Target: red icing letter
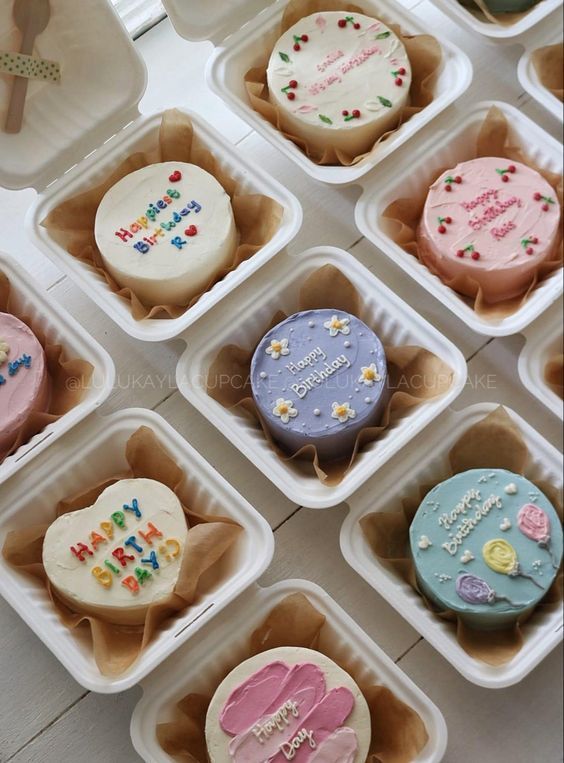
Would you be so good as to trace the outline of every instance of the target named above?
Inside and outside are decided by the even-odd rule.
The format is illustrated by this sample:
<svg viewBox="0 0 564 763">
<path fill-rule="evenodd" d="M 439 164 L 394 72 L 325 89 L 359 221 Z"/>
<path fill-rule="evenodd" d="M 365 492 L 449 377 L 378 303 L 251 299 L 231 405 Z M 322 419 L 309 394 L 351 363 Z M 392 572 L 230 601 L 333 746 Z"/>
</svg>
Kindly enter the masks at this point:
<svg viewBox="0 0 564 763">
<path fill-rule="evenodd" d="M 148 531 L 146 532 L 139 531 L 139 533 L 149 545 L 152 545 L 152 541 L 151 538 L 156 537 L 162 537 L 162 533 L 150 522 L 148 524 Z"/>
<path fill-rule="evenodd" d="M 122 567 L 126 567 L 127 563 L 127 560 L 133 560 L 136 558 L 132 555 L 125 554 L 125 550 L 121 547 L 117 547 L 112 553 L 112 556 L 120 563 Z"/>
<path fill-rule="evenodd" d="M 123 242 L 127 242 L 128 239 L 132 239 L 133 238 L 133 234 L 129 231 L 126 229 L 122 227 L 120 230 L 115 232 L 115 235 L 120 238 Z"/>
<path fill-rule="evenodd" d="M 139 593 L 139 584 L 134 576 L 129 576 L 122 581 L 122 585 L 129 589 L 133 595 Z"/>
<path fill-rule="evenodd" d="M 73 555 L 74 555 L 82 562 L 86 561 L 85 560 L 84 554 L 93 555 L 93 553 L 86 544 L 81 542 L 77 544 L 77 549 L 73 545 L 70 549 Z"/>
</svg>

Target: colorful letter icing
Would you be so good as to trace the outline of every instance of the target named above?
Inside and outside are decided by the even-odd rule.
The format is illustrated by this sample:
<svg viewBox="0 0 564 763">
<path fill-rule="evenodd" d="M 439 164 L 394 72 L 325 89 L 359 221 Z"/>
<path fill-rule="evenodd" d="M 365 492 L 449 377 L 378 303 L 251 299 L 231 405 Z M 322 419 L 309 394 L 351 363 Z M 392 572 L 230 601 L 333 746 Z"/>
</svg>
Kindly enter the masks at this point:
<svg viewBox="0 0 564 763">
<path fill-rule="evenodd" d="M 371 329 L 353 315 L 337 310 L 326 309 L 301 312 L 290 317 L 268 332 L 259 344 L 254 354 L 251 367 L 251 380 L 253 396 L 262 418 L 276 441 L 290 454 L 305 446 L 314 445 L 322 461 L 351 457 L 358 433 L 364 428 L 379 423 L 388 399 L 387 366 L 383 345 Z"/>
<path fill-rule="evenodd" d="M 558 236 L 561 212 L 555 191 L 538 172 L 520 163 L 498 158 L 486 157 L 465 162 L 442 174 L 430 187 L 418 233 L 420 256 L 425 264 L 458 292 L 475 297 L 479 286 L 484 301 L 494 303 L 523 294 L 531 284 L 535 273 L 541 264 L 553 256 Z"/>
<path fill-rule="evenodd" d="M 354 157 L 370 150 L 379 137 L 397 126 L 402 108 L 408 103 L 412 74 L 411 65 L 403 44 L 394 32 L 381 21 L 359 14 L 349 15 L 342 12 L 322 12 L 303 18 L 286 32 L 275 44 L 268 66 L 267 77 L 271 102 L 280 110 L 282 128 L 287 132 L 305 140 L 322 152 L 329 145 Z"/>
<path fill-rule="evenodd" d="M 325 656 L 311 650 L 288 647 L 272 650 L 244 662 L 229 675 L 219 687 L 209 707 L 206 723 L 208 750 L 212 763 L 283 763 L 288 760 L 303 763 L 334 761 L 341 763 L 359 763 L 365 760 L 370 740 L 370 719 L 366 701 L 351 677 Z"/>
<path fill-rule="evenodd" d="M 175 494 L 166 486 L 154 480 L 139 478 L 119 481 L 104 490 L 92 506 L 62 515 L 48 528 L 43 545 L 43 561 L 49 580 L 60 597 L 74 610 L 94 614 L 108 621 L 120 624 L 142 624 L 149 605 L 167 599 L 174 589 L 179 572 L 188 529 L 183 509 Z"/>
<path fill-rule="evenodd" d="M 231 264 L 236 246 L 236 229 L 229 196 L 213 176 L 197 166 L 181 162 L 167 162 L 147 166 L 124 177 L 106 193 L 97 211 L 95 227 L 96 241 L 106 268 L 120 286 L 129 288 L 147 305 L 186 305 L 197 294 L 204 291 L 219 271 Z"/>
<path fill-rule="evenodd" d="M 532 610 L 548 591 L 556 575 L 562 559 L 562 526 L 555 509 L 546 497 L 533 483 L 521 476 L 502 469 L 474 469 L 457 475 L 440 484 L 428 493 L 418 510 L 410 527 L 411 548 L 420 589 L 442 609 L 453 610 L 472 627 L 483 629 L 501 628 L 516 621 L 520 616 Z"/>
</svg>

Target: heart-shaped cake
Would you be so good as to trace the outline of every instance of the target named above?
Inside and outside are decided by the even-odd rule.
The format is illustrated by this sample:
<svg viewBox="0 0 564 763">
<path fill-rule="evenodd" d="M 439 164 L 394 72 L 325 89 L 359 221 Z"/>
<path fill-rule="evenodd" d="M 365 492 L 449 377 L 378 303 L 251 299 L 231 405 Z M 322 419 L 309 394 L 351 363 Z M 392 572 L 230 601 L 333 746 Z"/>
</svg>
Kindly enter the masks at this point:
<svg viewBox="0 0 564 763">
<path fill-rule="evenodd" d="M 43 562 L 47 576 L 58 594 L 73 610 L 87 613 L 117 624 L 143 624 L 148 607 L 167 598 L 174 590 L 180 570 L 188 529 L 182 505 L 173 491 L 159 481 L 139 478 L 119 481 L 104 490 L 92 506 L 62 515 L 47 529 L 43 546 Z"/>
</svg>

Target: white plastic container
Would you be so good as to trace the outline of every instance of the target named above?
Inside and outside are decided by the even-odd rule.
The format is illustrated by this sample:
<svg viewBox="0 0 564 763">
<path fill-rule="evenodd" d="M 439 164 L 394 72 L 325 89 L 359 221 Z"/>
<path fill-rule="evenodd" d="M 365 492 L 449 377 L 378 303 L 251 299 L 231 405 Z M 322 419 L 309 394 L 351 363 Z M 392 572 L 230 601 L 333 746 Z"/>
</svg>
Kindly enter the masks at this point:
<svg viewBox="0 0 564 763">
<path fill-rule="evenodd" d="M 561 0 L 543 0 L 531 9 L 529 13 L 517 22 L 511 25 L 495 24 L 486 20 L 482 21 L 456 0 L 428 0 L 452 19 L 463 27 L 470 30 L 495 43 L 517 43 L 521 37 L 528 33 L 537 25 L 558 9 L 561 5 Z"/>
<path fill-rule="evenodd" d="M 378 481 L 371 480 L 349 500 L 350 512 L 342 526 L 340 541 L 342 551 L 347 562 L 417 630 L 444 658 L 470 682 L 491 689 L 510 686 L 523 680 L 561 641 L 563 625 L 562 610 L 557 607 L 541 615 L 537 614 L 522 626 L 524 646 L 509 663 L 495 667 L 470 657 L 457 642 L 452 625 L 444 622 L 427 608 L 418 594 L 378 560 L 364 537 L 359 522 L 362 517 L 372 512 L 401 510 L 401 499 L 410 496 L 418 498 L 420 485 L 447 478 L 451 473 L 448 460 L 449 450 L 465 432 L 497 407 L 494 403 L 480 403 L 459 411 L 449 411 L 404 449 L 400 458 L 396 458 L 378 476 Z M 562 487 L 562 455 L 517 414 L 505 408 L 523 434 L 531 455 L 524 474 L 529 480 L 546 480 L 558 488 Z"/>
<path fill-rule="evenodd" d="M 518 369 L 522 384 L 533 395 L 537 398 L 558 417 L 564 418 L 564 404 L 562 400 L 546 382 L 544 374 L 546 364 L 552 355 L 562 353 L 562 347 L 564 328 L 562 320 L 563 303 L 559 302 L 532 324 L 524 332 L 526 341 L 518 360 Z"/>
<path fill-rule="evenodd" d="M 504 113 L 509 124 L 509 141 L 526 146 L 527 156 L 541 168 L 560 173 L 563 165 L 562 148 L 558 142 L 516 108 L 502 102 L 480 102 L 462 114 L 455 124 L 445 119 L 430 139 L 418 147 L 417 153 L 405 156 L 386 172 L 369 179 L 355 209 L 356 223 L 360 230 L 372 243 L 445 306 L 477 333 L 495 337 L 511 335 L 520 332 L 553 303 L 562 292 L 563 281 L 560 269 L 544 280 L 518 311 L 499 321 L 488 320 L 476 314 L 465 299 L 445 284 L 414 256 L 407 253 L 388 235 L 386 222 L 382 217 L 383 212 L 394 200 L 424 193 L 442 170 L 475 157 L 476 140 L 482 124 L 490 108 L 495 105 Z"/>
<path fill-rule="evenodd" d="M 133 714 L 131 725 L 131 734 L 134 747 L 146 763 L 172 763 L 173 759 L 160 747 L 156 737 L 156 725 L 172 720 L 176 703 L 189 692 L 212 693 L 223 673 L 236 659 L 248 657 L 248 642 L 251 634 L 263 621 L 268 612 L 289 594 L 300 593 L 305 595 L 316 609 L 326 616 L 323 640 L 335 647 L 337 660 L 341 656 L 346 663 L 359 671 L 362 683 L 386 686 L 400 699 L 414 709 L 420 716 L 428 732 L 429 741 L 413 763 L 438 763 L 442 760 L 447 744 L 447 727 L 441 712 L 417 686 L 413 683 L 324 590 L 306 580 L 286 580 L 265 589 L 255 586 L 244 594 L 214 621 L 215 631 L 208 625 L 184 648 L 151 675 L 150 682 L 142 683 L 144 693 Z M 229 629 L 230 637 L 225 639 L 225 629 Z"/>
<path fill-rule="evenodd" d="M 42 328 L 48 343 L 62 345 L 66 358 L 80 358 L 91 363 L 94 369 L 91 381 L 86 389 L 80 402 L 71 410 L 37 434 L 0 463 L 0 486 L 7 480 L 101 405 L 112 391 L 115 377 L 115 367 L 110 356 L 66 311 L 50 300 L 45 292 L 36 286 L 32 277 L 17 264 L 15 258 L 0 252 L 0 270 L 9 279 L 11 288 L 10 297 L 13 308 L 18 314 L 28 316 Z"/>
<path fill-rule="evenodd" d="M 282 492 L 295 504 L 313 508 L 328 508 L 345 500 L 385 463 L 453 402 L 463 389 L 467 374 L 465 359 L 458 349 L 347 252 L 333 247 L 317 247 L 296 255 L 281 255 L 255 276 L 217 310 L 213 311 L 190 331 L 189 343 L 177 366 L 177 386 L 186 399 L 230 440 Z M 250 349 L 259 341 L 277 309 L 289 315 L 298 310 L 297 298 L 300 286 L 310 274 L 327 264 L 335 265 L 353 283 L 361 296 L 362 306 L 359 317 L 375 329 L 384 343 L 390 345 L 419 345 L 436 354 L 453 369 L 454 375 L 452 386 L 447 393 L 410 410 L 378 439 L 364 448 L 343 481 L 336 487 L 325 487 L 312 472 L 280 459 L 268 445 L 263 434 L 249 418 L 227 409 L 211 398 L 206 391 L 206 377 L 211 364 L 223 346 L 234 344 Z"/>
<path fill-rule="evenodd" d="M 245 158 L 209 124 L 193 113 L 189 113 L 197 137 L 215 156 L 221 168 L 228 171 L 238 182 L 242 193 L 264 194 L 277 200 L 284 208 L 283 221 L 271 241 L 212 288 L 192 307 L 176 319 L 146 319 L 138 322 L 132 317 L 129 303 L 110 290 L 105 281 L 92 267 L 71 256 L 40 224 L 50 211 L 64 200 L 101 183 L 121 161 L 131 154 L 154 146 L 163 113 L 140 117 L 137 105 L 146 88 L 146 68 L 112 6 L 104 0 L 57 0 L 56 13 L 42 38 L 41 54 L 62 62 L 63 74 L 60 86 L 32 84 L 26 110 L 26 118 L 22 132 L 16 136 L 0 132 L 0 185 L 14 190 L 32 185 L 40 194 L 27 215 L 28 231 L 35 244 L 127 333 L 136 338 L 148 341 L 162 341 L 178 335 L 287 245 L 298 234 L 302 219 L 301 206 L 295 197 L 261 169 Z M 0 7 L 0 26 L 12 24 L 10 3 Z M 81 45 L 74 44 L 76 28 L 89 31 L 81 36 Z M 87 76 L 95 68 L 97 77 Z"/>
<path fill-rule="evenodd" d="M 207 78 L 210 88 L 225 101 L 234 112 L 287 157 L 313 178 L 329 184 L 346 184 L 355 182 L 416 134 L 424 126 L 441 113 L 467 90 L 472 81 L 472 66 L 467 56 L 447 40 L 441 40 L 443 62 L 436 84 L 436 96 L 433 102 L 399 129 L 392 137 L 381 143 L 373 155 L 350 167 L 334 166 L 320 166 L 311 161 L 299 148 L 253 110 L 249 102 L 244 83 L 245 73 L 257 64 L 265 51 L 271 49 L 278 38 L 280 22 L 288 0 L 275 0 L 258 12 L 258 8 L 266 5 L 255 0 L 241 0 L 227 4 L 221 0 L 212 0 L 210 12 L 200 22 L 201 4 L 196 0 L 164 0 L 164 4 L 178 33 L 188 39 L 210 39 L 217 46 L 208 64 Z M 419 18 L 393 0 L 364 0 L 363 7 L 368 15 L 375 15 L 386 23 L 399 24 L 406 34 L 434 34 Z M 227 39 L 221 37 L 229 32 Z"/>
<path fill-rule="evenodd" d="M 526 41 L 525 51 L 519 61 L 518 68 L 518 76 L 521 86 L 559 121 L 564 121 L 564 104 L 550 92 L 540 81 L 532 61 L 534 50 L 559 43 L 562 44 L 563 38 L 563 21 L 561 12 L 556 18 L 551 19 L 552 23 L 543 25 L 541 29 L 535 30 L 538 34 L 533 34 Z"/>
<path fill-rule="evenodd" d="M 198 488 L 198 505 L 192 507 L 202 514 L 218 514 L 231 518 L 243 526 L 244 532 L 222 560 L 225 580 L 177 617 L 166 622 L 130 669 L 122 675 L 114 678 L 102 675 L 95 664 L 90 641 L 82 628 L 71 630 L 62 624 L 41 582 L 19 571 L 0 558 L 0 593 L 80 684 L 90 690 L 102 693 L 116 693 L 132 687 L 188 640 L 229 603 L 254 582 L 270 564 L 274 548 L 272 531 L 260 514 L 228 483 L 159 415 L 146 409 L 128 409 L 107 417 L 93 416 L 35 460 L 33 467 L 22 472 L 17 483 L 2 488 L 2 513 L 0 517 L 0 547 L 11 530 L 54 520 L 53 510 L 59 500 L 126 469 L 125 445 L 130 436 L 141 426 L 151 427 L 160 442 L 186 475 L 187 485 L 196 484 Z"/>
</svg>

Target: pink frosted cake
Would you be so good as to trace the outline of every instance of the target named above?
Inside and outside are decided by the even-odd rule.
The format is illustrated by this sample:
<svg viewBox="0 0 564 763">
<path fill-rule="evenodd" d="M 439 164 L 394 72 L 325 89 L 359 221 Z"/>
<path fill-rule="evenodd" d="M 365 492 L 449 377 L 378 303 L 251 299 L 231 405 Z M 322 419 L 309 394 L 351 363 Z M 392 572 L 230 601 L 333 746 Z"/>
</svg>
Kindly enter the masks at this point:
<svg viewBox="0 0 564 763">
<path fill-rule="evenodd" d="M 48 403 L 49 385 L 45 356 L 42 346 L 28 326 L 11 314 L 0 313 L 0 462 L 3 460 L 14 444 L 23 426 L 33 411 L 45 411 Z"/>
<path fill-rule="evenodd" d="M 418 232 L 418 237 L 421 260 L 448 283 L 458 279 L 453 288 L 464 294 L 475 297 L 477 283 L 486 302 L 494 303 L 515 297 L 526 291 L 538 267 L 553 255 L 559 233 L 560 207 L 554 190 L 538 172 L 520 163 L 498 158 L 487 157 L 464 162 L 442 174 L 430 188 Z"/>
<path fill-rule="evenodd" d="M 371 740 L 371 725 L 369 709 L 362 693 L 349 674 L 324 655 L 313 650 L 294 647 L 283 647 L 259 654 L 242 663 L 229 674 L 218 688 L 209 706 L 206 721 L 206 738 L 209 757 L 212 763 L 283 763 L 289 760 L 300 763 L 362 763 L 366 760 Z"/>
</svg>

